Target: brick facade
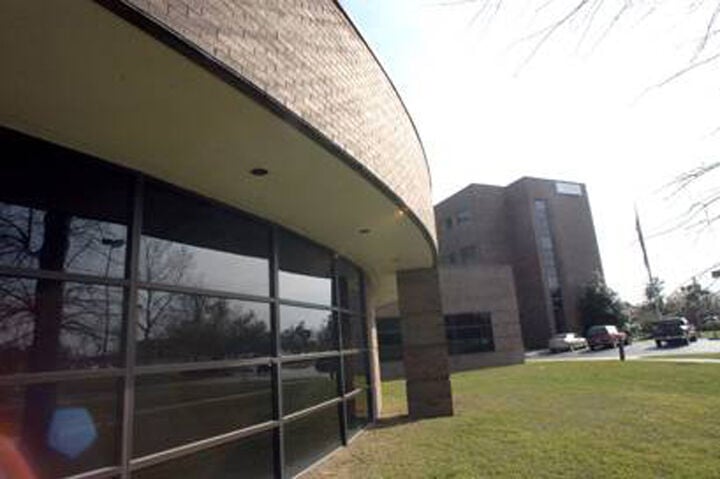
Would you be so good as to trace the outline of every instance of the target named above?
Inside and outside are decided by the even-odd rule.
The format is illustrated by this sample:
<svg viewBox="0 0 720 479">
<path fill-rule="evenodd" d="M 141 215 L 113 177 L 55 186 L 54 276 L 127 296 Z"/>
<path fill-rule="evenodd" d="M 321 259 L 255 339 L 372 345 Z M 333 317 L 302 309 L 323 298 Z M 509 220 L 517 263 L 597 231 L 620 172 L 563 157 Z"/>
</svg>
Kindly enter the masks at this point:
<svg viewBox="0 0 720 479">
<path fill-rule="evenodd" d="M 430 178 L 423 150 L 410 119 L 397 93 L 372 54 L 335 1 L 326 0 L 126 0 L 140 9 L 244 78 L 310 124 L 364 166 L 404 201 L 420 219 L 434 238 L 435 232 L 430 190 Z"/>
<path fill-rule="evenodd" d="M 533 178 L 523 178 L 505 187 L 473 184 L 440 203 L 436 208 L 440 244 L 439 249 L 441 261 L 446 266 L 452 259 L 456 265 L 480 268 L 508 265 L 512 267 L 523 340 L 526 347 L 533 349 L 546 347 L 548 338 L 554 333 L 564 331 L 584 332 L 582 320 L 577 305 L 583 286 L 598 273 L 603 274 L 586 188 L 582 184 L 572 183 L 579 194 L 561 194 L 557 190 L 558 181 Z M 562 315 L 556 314 L 540 252 L 535 207 L 535 199 L 546 202 L 549 225 L 562 301 Z M 474 247 L 474 257 L 463 260 L 459 252 L 468 247 Z M 463 214 L 467 219 L 458 223 Z"/>
</svg>

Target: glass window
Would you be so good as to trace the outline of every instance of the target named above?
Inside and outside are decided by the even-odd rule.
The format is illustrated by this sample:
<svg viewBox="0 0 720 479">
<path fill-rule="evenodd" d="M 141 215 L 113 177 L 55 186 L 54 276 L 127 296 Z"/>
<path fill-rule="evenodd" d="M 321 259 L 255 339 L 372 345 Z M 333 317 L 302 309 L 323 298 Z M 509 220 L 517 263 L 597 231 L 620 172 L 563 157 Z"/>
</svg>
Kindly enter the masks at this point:
<svg viewBox="0 0 720 479">
<path fill-rule="evenodd" d="M 283 413 L 286 415 L 315 405 L 338 396 L 339 359 L 334 357 L 282 364 L 282 371 Z"/>
<path fill-rule="evenodd" d="M 344 373 L 344 382 L 345 380 L 344 391 L 347 393 L 359 388 L 368 386 L 367 353 L 359 353 L 343 357 Z"/>
<path fill-rule="evenodd" d="M 140 290 L 138 297 L 137 350 L 138 364 L 241 359 L 269 355 L 271 351 L 270 337 L 269 304 L 205 296 L 163 292 L 152 290 Z"/>
<path fill-rule="evenodd" d="M 364 349 L 367 347 L 367 343 L 365 323 L 365 318 L 361 316 L 342 314 L 342 349 Z"/>
<path fill-rule="evenodd" d="M 271 420 L 273 411 L 272 403 L 271 372 L 269 365 L 243 368 L 189 371 L 137 376 L 136 380 L 134 456 L 142 456 L 263 422 Z"/>
<path fill-rule="evenodd" d="M 122 288 L 91 284 L 70 283 L 41 279 L 35 280 L 10 277 L 0 277 L 0 374 L 47 371 L 52 370 L 117 366 L 120 360 L 122 304 L 123 294 Z"/>
<path fill-rule="evenodd" d="M 549 219 L 547 202 L 544 200 L 537 199 L 534 201 L 535 215 L 534 215 L 537 233 L 538 248 L 541 262 L 547 284 L 549 290 L 554 291 L 560 288 L 558 269 L 552 238 L 552 233 Z M 560 322 L 556 316 L 556 322 Z"/>
<path fill-rule="evenodd" d="M 362 279 L 360 271 L 356 267 L 346 260 L 340 259 L 337 262 L 338 287 L 339 297 L 339 307 L 361 313 L 364 311 L 362 300 L 362 294 L 361 287 Z"/>
<path fill-rule="evenodd" d="M 41 210 L 0 202 L 0 265 L 21 268 L 53 270 L 106 277 L 122 277 L 124 274 L 127 227 L 123 225 L 79 217 L 60 212 Z"/>
<path fill-rule="evenodd" d="M 115 168 L 62 148 L 5 131 L 0 134 L 4 151 L 9 152 L 3 160 L 3 179 L 0 191 L 0 265 L 13 267 L 62 271 L 108 277 L 122 277 L 124 273 L 125 249 L 131 176 Z"/>
<path fill-rule="evenodd" d="M 468 210 L 465 210 L 458 212 L 456 216 L 456 221 L 457 225 L 459 225 L 470 222 L 472 217 L 470 212 Z"/>
<path fill-rule="evenodd" d="M 280 310 L 280 349 L 283 354 L 298 354 L 338 349 L 338 343 L 337 318 L 331 311 L 319 310 L 281 305 Z"/>
<path fill-rule="evenodd" d="M 285 447 L 286 473 L 288 477 L 292 477 L 308 467 L 316 461 L 341 445 L 339 416 L 337 407 L 329 407 L 319 412 L 288 423 L 285 428 Z"/>
<path fill-rule="evenodd" d="M 131 477 L 141 479 L 198 478 L 219 479 L 242 478 L 273 478 L 273 453 L 272 432 L 264 432 L 227 444 L 216 447 L 133 472 Z"/>
<path fill-rule="evenodd" d="M 384 361 L 403 360 L 403 345 L 400 318 L 394 318 L 378 318 L 376 323 L 377 327 L 377 331 L 380 361 Z"/>
<path fill-rule="evenodd" d="M 103 379 L 17 386 L 0 386 L 0 433 L 19 449 L 36 470 L 39 477 L 61 477 L 103 467 L 117 465 L 120 459 L 116 454 L 120 429 L 119 422 L 119 391 L 120 381 L 115 379 Z"/>
<path fill-rule="evenodd" d="M 266 296 L 269 295 L 269 254 L 270 232 L 268 227 L 240 214 L 212 204 L 204 200 L 151 183 L 147 189 L 144 207 L 143 234 L 141 243 L 139 273 L 142 281 Z"/>
<path fill-rule="evenodd" d="M 346 409 L 348 432 L 348 437 L 352 437 L 357 432 L 368 424 L 370 419 L 369 402 L 369 390 L 364 390 L 362 392 L 349 399 L 346 403 Z"/>
<path fill-rule="evenodd" d="M 329 251 L 288 232 L 281 231 L 279 235 L 278 249 L 279 261 L 279 294 L 281 298 L 285 299 L 325 305 L 331 305 L 333 300 L 332 287 L 332 257 Z"/>
<path fill-rule="evenodd" d="M 445 316 L 446 332 L 449 354 L 453 355 L 460 354 L 494 351 L 494 342 L 491 318 L 490 313 L 464 313 Z"/>
</svg>

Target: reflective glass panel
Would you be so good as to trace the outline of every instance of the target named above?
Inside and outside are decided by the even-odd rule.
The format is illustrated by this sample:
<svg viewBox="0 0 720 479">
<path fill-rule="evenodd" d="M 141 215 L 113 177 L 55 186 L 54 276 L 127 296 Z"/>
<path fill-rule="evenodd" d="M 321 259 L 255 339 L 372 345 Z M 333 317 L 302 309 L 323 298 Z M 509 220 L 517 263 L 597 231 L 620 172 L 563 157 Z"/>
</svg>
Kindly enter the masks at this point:
<svg viewBox="0 0 720 479">
<path fill-rule="evenodd" d="M 285 444 L 286 474 L 290 477 L 297 474 L 311 465 L 316 461 L 341 445 L 338 407 L 332 406 L 313 414 L 291 422 L 285 425 Z"/>
<path fill-rule="evenodd" d="M 78 217 L 61 212 L 36 209 L 0 202 L 0 264 L 4 266 L 37 269 L 55 270 L 106 277 L 122 277 L 124 273 L 127 228 L 123 225 Z"/>
<path fill-rule="evenodd" d="M 331 311 L 310 309 L 283 305 L 280 308 L 280 338 L 281 342 L 280 349 L 283 354 L 297 354 L 338 349 L 337 317 Z"/>
<path fill-rule="evenodd" d="M 269 366 L 179 372 L 138 376 L 136 380 L 134 456 L 142 456 L 267 421 L 272 419 L 271 370 Z"/>
<path fill-rule="evenodd" d="M 361 277 L 359 270 L 347 260 L 340 259 L 336 262 L 337 266 L 339 305 L 342 308 L 351 310 L 360 313 L 364 310 L 362 302 Z"/>
<path fill-rule="evenodd" d="M 345 391 L 346 393 L 368 385 L 367 353 L 361 353 L 345 356 L 344 355 L 343 362 L 344 371 Z"/>
<path fill-rule="evenodd" d="M 52 478 L 75 474 L 94 469 L 118 464 L 119 459 L 116 455 L 120 425 L 119 390 L 120 381 L 113 379 L 104 379 L 21 386 L 0 386 L 0 435 L 11 442 L 2 447 L 11 447 L 20 454 L 36 472 L 40 478 Z M 2 474 L 2 461 L 0 461 L 0 477 Z"/>
<path fill-rule="evenodd" d="M 260 478 L 273 478 L 273 449 L 271 432 L 265 432 L 233 442 L 209 449 L 131 473 L 133 478 L 144 479 L 194 478 L 211 479 Z"/>
<path fill-rule="evenodd" d="M 283 413 L 286 415 L 315 405 L 338 396 L 339 359 L 334 357 L 288 363 L 282 363 L 282 370 Z"/>
<path fill-rule="evenodd" d="M 0 191 L 0 265 L 24 268 L 41 269 L 114 277 L 123 277 L 129 201 L 132 178 L 127 173 L 81 154 L 2 129 L 0 133 L 0 141 L 6 154 L 3 159 L 2 187 Z"/>
<path fill-rule="evenodd" d="M 362 349 L 366 348 L 367 344 L 365 321 L 364 317 L 353 315 L 343 314 L 341 315 L 342 321 L 342 349 Z"/>
<path fill-rule="evenodd" d="M 349 399 L 346 404 L 346 408 L 348 431 L 348 437 L 352 436 L 369 423 L 369 390 L 363 390 L 363 392 Z"/>
<path fill-rule="evenodd" d="M 332 257 L 329 251 L 288 232 L 281 231 L 279 235 L 278 247 L 279 261 L 279 294 L 280 298 L 324 305 L 331 305 L 333 300 L 332 287 Z"/>
<path fill-rule="evenodd" d="M 0 277 L 0 374 L 47 371 L 51 370 L 118 366 L 120 357 L 122 305 L 123 293 L 121 288 L 92 284 L 70 283 L 42 279 L 34 280 L 10 277 Z"/>
<path fill-rule="evenodd" d="M 270 355 L 270 325 L 268 304 L 205 296 L 163 292 L 152 290 L 141 290 L 138 295 L 137 354 L 139 364 L 239 359 Z"/>
<path fill-rule="evenodd" d="M 242 214 L 174 190 L 151 183 L 147 189 L 144 207 L 143 234 L 141 245 L 139 270 L 141 281 L 265 296 L 269 295 L 269 259 L 270 232 L 268 227 Z"/>
</svg>

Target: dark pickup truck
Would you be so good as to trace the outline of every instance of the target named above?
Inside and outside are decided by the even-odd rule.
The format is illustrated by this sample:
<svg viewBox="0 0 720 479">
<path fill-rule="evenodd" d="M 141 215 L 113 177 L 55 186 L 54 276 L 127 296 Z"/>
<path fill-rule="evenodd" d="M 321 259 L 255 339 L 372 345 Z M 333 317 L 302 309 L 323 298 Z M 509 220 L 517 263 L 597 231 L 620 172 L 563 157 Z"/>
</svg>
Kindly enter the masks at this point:
<svg viewBox="0 0 720 479">
<path fill-rule="evenodd" d="M 667 345 L 673 343 L 682 343 L 687 345 L 691 342 L 697 341 L 697 333 L 694 326 L 688 322 L 688 320 L 682 317 L 669 317 L 658 321 L 654 324 L 653 337 L 658 348 L 662 347 L 663 343 Z"/>
</svg>

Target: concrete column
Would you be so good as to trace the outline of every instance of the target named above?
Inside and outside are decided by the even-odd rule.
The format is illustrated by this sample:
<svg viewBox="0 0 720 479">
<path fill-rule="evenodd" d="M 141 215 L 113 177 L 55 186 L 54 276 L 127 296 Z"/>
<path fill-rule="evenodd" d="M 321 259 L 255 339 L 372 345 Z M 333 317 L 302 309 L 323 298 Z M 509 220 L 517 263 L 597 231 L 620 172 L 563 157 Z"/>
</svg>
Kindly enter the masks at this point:
<svg viewBox="0 0 720 479">
<path fill-rule="evenodd" d="M 406 386 L 409 415 L 414 419 L 453 415 L 453 408 L 444 320 L 442 310 L 440 287 L 438 273 L 435 268 L 398 271 L 397 276 L 398 299 L 403 341 L 403 359 L 406 378 Z"/>
<path fill-rule="evenodd" d="M 381 371 L 379 359 L 379 350 L 377 334 L 376 315 L 372 286 L 366 281 L 366 320 L 368 339 L 368 349 L 370 368 L 370 380 L 373 393 L 372 409 L 372 417 L 379 418 L 382 412 L 382 394 Z"/>
</svg>

